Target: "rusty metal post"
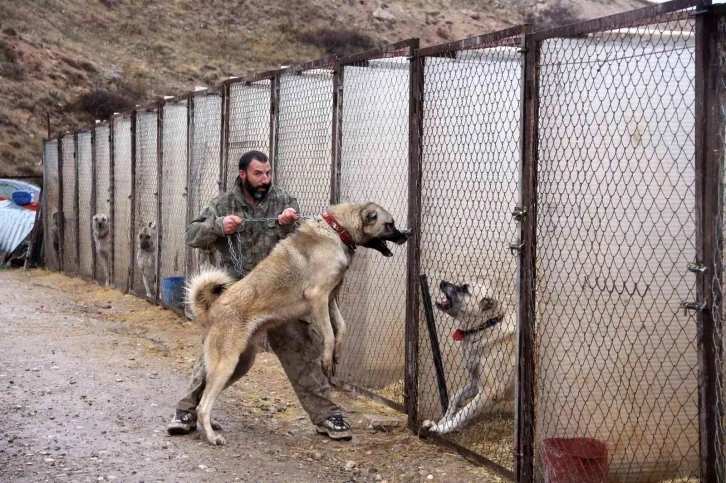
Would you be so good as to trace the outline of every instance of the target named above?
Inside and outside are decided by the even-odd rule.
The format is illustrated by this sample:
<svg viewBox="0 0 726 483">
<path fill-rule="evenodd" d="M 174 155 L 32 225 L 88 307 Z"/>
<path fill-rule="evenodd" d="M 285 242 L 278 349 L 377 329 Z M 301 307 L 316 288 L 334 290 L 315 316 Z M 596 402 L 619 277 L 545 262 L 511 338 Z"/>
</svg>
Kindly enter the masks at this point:
<svg viewBox="0 0 726 483">
<path fill-rule="evenodd" d="M 721 309 L 722 264 L 720 247 L 722 216 L 720 191 L 723 175 L 721 163 L 723 146 L 719 133 L 723 128 L 719 96 L 722 67 L 718 54 L 718 31 L 716 18 L 710 7 L 710 0 L 699 7 L 696 18 L 695 61 L 695 135 L 696 253 L 696 261 L 703 269 L 696 272 L 697 339 L 699 378 L 699 404 L 700 476 L 702 481 L 722 481 L 723 440 L 723 396 L 719 390 L 723 375 L 723 351 Z"/>
<path fill-rule="evenodd" d="M 220 157 L 220 193 L 225 192 L 229 187 L 227 186 L 228 182 L 227 172 L 229 151 L 229 124 L 230 102 L 230 96 L 231 88 L 229 84 L 225 84 L 222 89 L 222 101 L 221 130 Z"/>
<path fill-rule="evenodd" d="M 332 153 L 330 197 L 330 204 L 340 203 L 340 170 L 342 159 L 342 128 L 343 106 L 343 78 L 344 66 L 339 63 L 334 64 L 333 79 L 333 101 L 332 124 Z"/>
<path fill-rule="evenodd" d="M 156 197 L 157 201 L 156 214 L 157 232 L 155 263 L 155 274 L 154 303 L 160 304 L 161 298 L 159 293 L 161 286 L 161 265 L 160 261 L 161 257 L 161 248 L 163 237 L 162 207 L 163 185 L 163 141 L 164 109 L 166 104 L 165 100 L 158 103 L 157 116 L 157 188 Z"/>
<path fill-rule="evenodd" d="M 91 270 L 91 279 L 96 282 L 96 271 L 97 257 L 95 243 L 93 240 L 93 224 L 92 217 L 96 214 L 97 202 L 97 188 L 96 177 L 97 169 L 96 162 L 97 164 L 96 147 L 96 135 L 97 127 L 94 127 L 91 131 L 91 168 L 92 172 L 91 175 L 92 179 L 91 192 L 91 210 L 90 208 L 91 220 L 88 221 L 91 225 L 91 237 L 92 235 L 91 252 L 92 263 Z"/>
<path fill-rule="evenodd" d="M 74 220 L 75 242 L 75 249 L 74 276 L 78 277 L 80 274 L 80 230 L 79 201 L 79 178 L 78 169 L 79 165 L 78 160 L 78 133 L 77 130 L 74 134 L 74 174 L 75 178 L 74 209 L 73 216 Z"/>
<path fill-rule="evenodd" d="M 405 338 L 405 374 L 404 403 L 408 419 L 408 426 L 412 431 L 418 425 L 418 370 L 419 336 L 419 305 L 418 288 L 420 272 L 420 220 L 421 198 L 421 175 L 424 85 L 424 73 L 425 57 L 418 55 L 419 40 L 413 38 L 412 53 L 409 59 L 409 165 L 408 188 L 408 227 L 411 232 L 411 236 L 407 244 L 408 256 Z"/>
<path fill-rule="evenodd" d="M 277 170 L 278 129 L 280 92 L 280 74 L 275 74 L 270 80 L 271 84 L 270 111 L 269 145 L 269 151 L 268 156 L 272 163 L 273 175 L 273 181 L 276 180 Z"/>
<path fill-rule="evenodd" d="M 191 182 L 192 174 L 191 170 L 192 164 L 194 144 L 193 140 L 194 136 L 194 104 L 195 98 L 194 94 L 190 94 L 187 103 L 187 138 L 186 175 L 185 194 L 186 204 L 185 223 L 187 227 L 190 224 L 193 217 L 191 203 Z M 186 254 L 184 272 L 186 280 L 191 274 L 190 268 L 191 266 L 193 251 L 191 247 L 185 246 Z"/>
<path fill-rule="evenodd" d="M 135 236 L 136 200 L 136 171 L 137 151 L 136 147 L 137 127 L 137 116 L 138 112 L 135 108 L 131 114 L 130 132 L 131 156 L 131 195 L 130 218 L 130 228 L 131 232 L 130 241 L 130 257 L 128 281 L 126 292 L 134 292 L 134 283 L 136 259 L 136 240 Z"/>
<path fill-rule="evenodd" d="M 520 222 L 520 239 L 518 244 L 513 247 L 519 256 L 518 291 L 518 348 L 516 372 L 515 425 L 515 482 L 534 482 L 534 427 L 535 423 L 534 404 L 535 370 L 534 354 L 535 334 L 535 269 L 537 202 L 537 173 L 538 135 L 537 126 L 539 103 L 539 79 L 540 43 L 527 34 L 523 37 L 522 48 L 524 55 L 522 92 L 521 96 L 520 173 L 520 211 L 515 216 Z"/>
<path fill-rule="evenodd" d="M 58 269 L 59 273 L 64 273 L 65 254 L 64 245 L 65 240 L 64 233 L 64 226 L 65 228 L 63 209 L 64 209 L 63 196 L 64 185 L 63 178 L 63 162 L 62 135 L 58 135 L 58 142 L 58 198 L 57 217 L 58 223 L 57 228 L 59 236 L 58 265 Z"/>
</svg>

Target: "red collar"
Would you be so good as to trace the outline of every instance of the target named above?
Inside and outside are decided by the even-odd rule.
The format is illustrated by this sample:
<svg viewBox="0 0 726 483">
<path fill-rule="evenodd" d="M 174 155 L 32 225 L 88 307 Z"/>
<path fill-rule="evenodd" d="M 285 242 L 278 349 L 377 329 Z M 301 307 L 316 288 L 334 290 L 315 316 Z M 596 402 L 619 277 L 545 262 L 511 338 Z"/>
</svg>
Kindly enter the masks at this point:
<svg viewBox="0 0 726 483">
<path fill-rule="evenodd" d="M 349 232 L 343 227 L 340 224 L 331 212 L 327 210 L 324 210 L 321 215 L 322 217 L 333 230 L 336 231 L 341 239 L 352 251 L 356 251 L 356 245 L 351 236 Z"/>
</svg>

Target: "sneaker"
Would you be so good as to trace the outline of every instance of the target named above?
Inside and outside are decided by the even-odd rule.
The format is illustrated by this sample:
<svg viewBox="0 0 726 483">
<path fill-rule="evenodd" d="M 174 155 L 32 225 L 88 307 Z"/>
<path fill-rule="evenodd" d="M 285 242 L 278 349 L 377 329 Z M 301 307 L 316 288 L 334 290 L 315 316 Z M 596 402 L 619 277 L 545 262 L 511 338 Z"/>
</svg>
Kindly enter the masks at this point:
<svg viewBox="0 0 726 483">
<path fill-rule="evenodd" d="M 189 434 L 192 430 L 196 428 L 196 414 L 182 410 L 177 410 L 173 419 L 167 427 L 167 430 L 170 435 L 184 435 Z"/>
<path fill-rule="evenodd" d="M 345 420 L 342 414 L 338 413 L 335 413 L 315 428 L 319 434 L 324 434 L 335 440 L 352 440 L 352 435 L 350 425 Z"/>
</svg>

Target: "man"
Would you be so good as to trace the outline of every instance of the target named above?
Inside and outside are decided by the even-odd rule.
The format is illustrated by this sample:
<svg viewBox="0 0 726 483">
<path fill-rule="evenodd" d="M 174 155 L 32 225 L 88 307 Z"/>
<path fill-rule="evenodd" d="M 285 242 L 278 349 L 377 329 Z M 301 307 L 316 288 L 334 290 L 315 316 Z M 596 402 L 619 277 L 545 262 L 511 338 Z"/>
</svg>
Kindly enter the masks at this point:
<svg viewBox="0 0 726 483">
<path fill-rule="evenodd" d="M 186 233 L 186 244 L 198 248 L 211 245 L 220 253 L 220 263 L 235 279 L 241 279 L 269 254 L 275 244 L 295 230 L 297 226 L 299 205 L 296 199 L 281 189 L 273 186 L 271 179 L 271 166 L 266 155 L 258 150 L 244 153 L 239 162 L 239 175 L 232 189 L 214 199 L 188 227 Z M 300 321 L 267 331 L 268 344 L 278 357 L 290 381 L 301 404 L 311 419 L 318 433 L 325 434 L 334 439 L 351 440 L 350 427 L 344 419 L 339 408 L 330 398 L 330 387 L 321 365 L 322 339 L 307 322 Z M 201 356 L 196 363 L 187 394 L 178 402 L 174 419 L 168 426 L 168 433 L 174 435 L 187 434 L 196 427 L 196 409 L 204 390 L 206 370 Z M 232 245 L 242 253 L 230 253 L 228 235 L 232 235 Z M 241 256 L 241 260 L 235 261 L 235 256 Z M 265 219 L 265 221 L 243 221 Z"/>
</svg>

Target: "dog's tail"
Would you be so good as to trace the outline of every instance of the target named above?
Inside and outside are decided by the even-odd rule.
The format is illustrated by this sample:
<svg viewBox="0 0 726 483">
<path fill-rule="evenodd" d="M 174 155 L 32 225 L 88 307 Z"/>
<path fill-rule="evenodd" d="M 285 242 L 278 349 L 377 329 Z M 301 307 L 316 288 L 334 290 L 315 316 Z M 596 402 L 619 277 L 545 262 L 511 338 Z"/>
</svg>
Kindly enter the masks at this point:
<svg viewBox="0 0 726 483">
<path fill-rule="evenodd" d="M 224 271 L 219 269 L 211 268 L 203 271 L 196 275 L 188 282 L 187 293 L 187 300 L 195 317 L 202 325 L 206 325 L 206 321 L 209 310 L 212 305 L 227 288 L 236 281 Z"/>
</svg>

